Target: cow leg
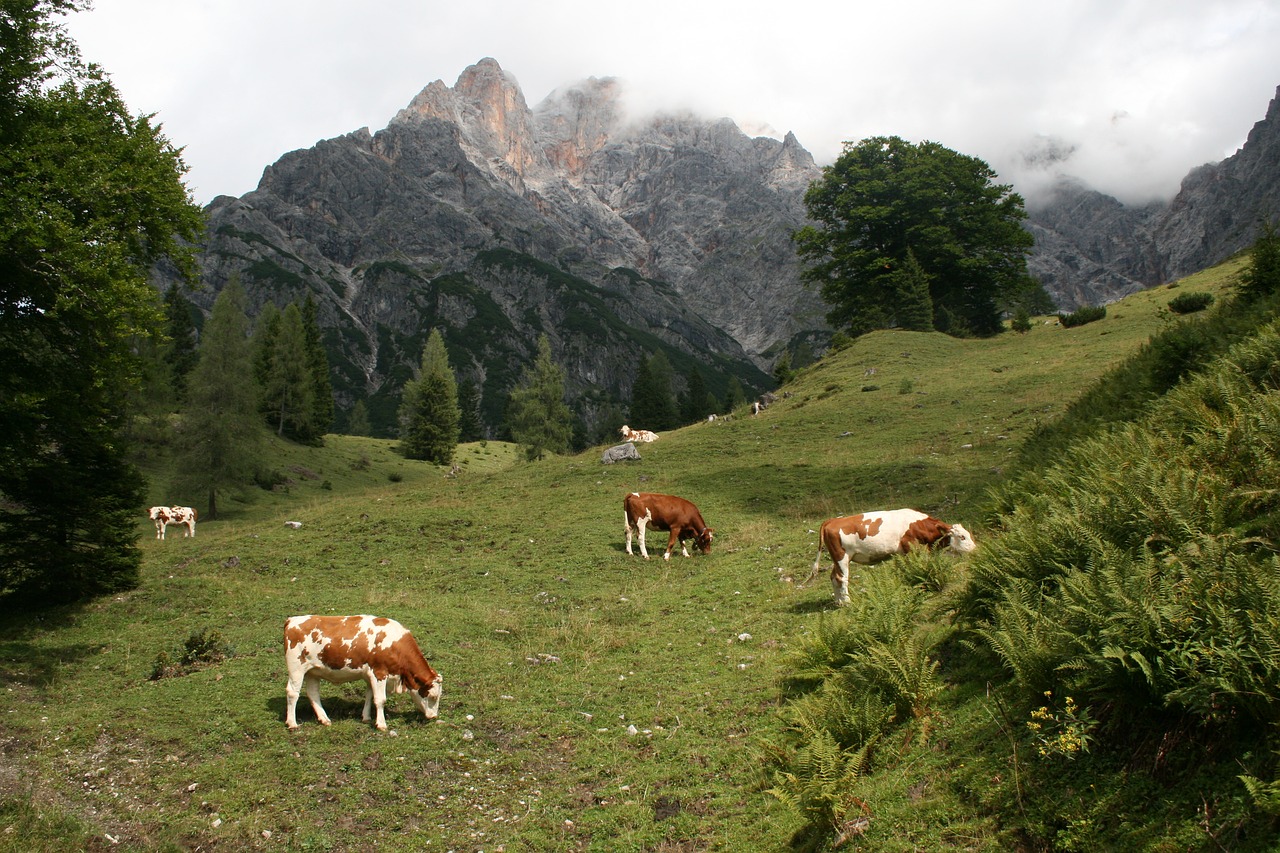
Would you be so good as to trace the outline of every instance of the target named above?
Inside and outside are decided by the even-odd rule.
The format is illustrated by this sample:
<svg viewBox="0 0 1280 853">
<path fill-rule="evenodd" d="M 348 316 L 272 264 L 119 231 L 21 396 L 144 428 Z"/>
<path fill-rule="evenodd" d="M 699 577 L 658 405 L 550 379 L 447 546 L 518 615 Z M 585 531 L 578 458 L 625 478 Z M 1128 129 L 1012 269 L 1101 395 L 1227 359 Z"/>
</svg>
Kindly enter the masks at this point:
<svg viewBox="0 0 1280 853">
<path fill-rule="evenodd" d="M 166 526 L 164 523 L 158 522 L 157 525 L 157 539 L 161 540 L 165 540 L 165 530 Z"/>
<path fill-rule="evenodd" d="M 676 526 L 672 526 L 670 530 L 669 541 L 664 556 L 664 560 L 669 560 L 672 552 L 676 544 L 679 543 L 683 554 L 687 557 L 688 553 L 683 542 L 679 538 L 680 527 Z"/>
<path fill-rule="evenodd" d="M 287 683 L 286 694 L 286 725 L 291 730 L 296 730 L 298 726 L 296 719 L 296 704 L 301 692 L 301 685 L 290 678 Z"/>
<path fill-rule="evenodd" d="M 646 528 L 649 515 L 636 520 L 638 531 L 639 546 L 642 557 L 647 560 L 649 557 L 646 547 Z"/>
<path fill-rule="evenodd" d="M 836 606 L 848 605 L 849 601 L 848 587 L 849 575 L 849 555 L 845 554 L 841 559 L 833 561 L 832 582 Z"/>
<path fill-rule="evenodd" d="M 326 726 L 331 725 L 331 721 L 325 712 L 320 702 L 319 689 L 319 679 L 311 676 L 304 676 L 306 693 L 319 723 Z"/>
<path fill-rule="evenodd" d="M 386 731 L 387 727 L 384 715 L 384 708 L 386 697 L 387 680 L 375 678 L 371 676 L 365 705 L 364 720 L 368 720 L 370 698 L 376 707 L 376 718 L 375 723 L 377 730 Z"/>
<path fill-rule="evenodd" d="M 626 553 L 629 555 L 633 555 L 632 543 L 633 529 L 631 520 L 628 514 L 624 510 L 624 521 L 626 541 Z"/>
</svg>

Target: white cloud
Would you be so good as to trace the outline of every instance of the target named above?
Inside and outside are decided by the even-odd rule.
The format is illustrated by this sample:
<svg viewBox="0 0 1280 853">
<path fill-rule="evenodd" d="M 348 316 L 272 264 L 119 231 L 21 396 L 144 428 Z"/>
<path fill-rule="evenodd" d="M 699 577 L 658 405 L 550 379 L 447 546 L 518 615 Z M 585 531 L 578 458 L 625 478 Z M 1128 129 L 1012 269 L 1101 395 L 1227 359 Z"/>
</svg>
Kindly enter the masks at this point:
<svg viewBox="0 0 1280 853">
<path fill-rule="evenodd" d="M 752 3 L 739 0 L 652 0 L 647 4 L 514 3 L 490 0 L 461 4 L 436 0 L 388 0 L 372 5 L 339 0 L 98 0 L 91 11 L 71 17 L 69 28 L 87 58 L 104 65 L 134 110 L 157 113 L 171 141 L 184 147 L 194 193 L 202 203 L 219 194 L 240 195 L 255 187 L 263 169 L 285 152 L 366 126 L 378 131 L 425 85 L 439 78 L 451 86 L 465 67 L 490 56 L 518 79 L 531 106 L 558 87 L 591 77 L 619 77 L 636 103 L 731 117 L 745 128 L 789 129 L 823 163 L 838 156 L 842 143 L 880 134 L 931 140 L 987 160 L 1007 180 L 1032 185 L 1020 168 L 1022 149 L 1047 136 L 1075 146 L 1064 168 L 1128 202 L 1171 196 L 1188 169 L 1232 154 L 1264 112 L 1280 81 L 1280 9 L 1270 0 L 1089 0 L 1032 7 L 1018 0 L 859 2 Z"/>
</svg>

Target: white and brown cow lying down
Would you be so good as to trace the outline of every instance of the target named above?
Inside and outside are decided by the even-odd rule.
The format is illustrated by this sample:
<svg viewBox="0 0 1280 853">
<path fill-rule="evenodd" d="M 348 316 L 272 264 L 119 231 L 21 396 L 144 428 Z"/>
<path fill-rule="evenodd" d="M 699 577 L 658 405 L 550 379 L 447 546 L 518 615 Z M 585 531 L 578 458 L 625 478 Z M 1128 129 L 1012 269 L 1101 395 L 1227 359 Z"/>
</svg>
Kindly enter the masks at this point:
<svg viewBox="0 0 1280 853">
<path fill-rule="evenodd" d="M 178 506 L 169 507 L 163 506 L 150 507 L 149 516 L 155 523 L 157 532 L 157 539 L 165 540 L 166 525 L 173 524 L 183 525 L 184 529 L 184 537 L 194 537 L 197 514 L 193 508 Z"/>
<path fill-rule="evenodd" d="M 339 683 L 364 680 L 367 687 L 362 719 L 369 722 L 371 703 L 376 705 L 376 728 L 386 731 L 384 708 L 388 686 L 395 692 L 408 692 L 428 720 L 437 718 L 443 677 L 430 666 L 410 632 L 395 620 L 367 615 L 339 616 L 304 615 L 288 618 L 284 630 L 285 656 L 288 673 L 286 696 L 286 724 L 290 730 L 297 729 L 296 704 L 304 685 L 318 721 L 327 727 L 331 722 L 319 702 L 319 679 Z"/>
<path fill-rule="evenodd" d="M 814 574 L 819 570 L 823 549 L 827 550 L 833 562 L 831 578 L 836 603 L 841 606 L 849 602 L 848 586 L 850 561 L 866 565 L 908 552 L 912 546 L 945 547 L 959 554 L 971 552 L 976 546 L 970 533 L 960 524 L 947 524 L 917 510 L 905 508 L 889 511 L 876 511 L 825 520 L 821 527 L 818 549 L 813 566 Z"/>
<path fill-rule="evenodd" d="M 682 554 L 686 557 L 690 556 L 683 540 L 694 539 L 703 554 L 710 554 L 713 530 L 706 525 L 697 507 L 685 498 L 655 493 L 630 493 L 624 499 L 626 550 L 628 554 L 632 554 L 632 532 L 638 530 L 640 551 L 645 560 L 649 558 L 645 542 L 646 527 L 670 531 L 669 541 L 663 559 L 669 559 L 674 546 L 679 541 Z"/>
<path fill-rule="evenodd" d="M 648 430 L 635 430 L 626 425 L 624 425 L 619 429 L 624 441 L 638 441 L 647 443 L 655 441 L 660 437 L 657 434 Z"/>
</svg>

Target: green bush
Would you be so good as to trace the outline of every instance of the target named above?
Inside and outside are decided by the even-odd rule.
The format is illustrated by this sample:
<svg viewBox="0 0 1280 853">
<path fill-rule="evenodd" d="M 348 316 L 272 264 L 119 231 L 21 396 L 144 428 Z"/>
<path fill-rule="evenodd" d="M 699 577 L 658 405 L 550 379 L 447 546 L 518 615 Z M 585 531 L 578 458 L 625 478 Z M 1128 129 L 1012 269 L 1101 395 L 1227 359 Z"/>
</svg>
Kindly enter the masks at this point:
<svg viewBox="0 0 1280 853">
<path fill-rule="evenodd" d="M 1059 314 L 1058 318 L 1062 326 L 1069 328 L 1084 325 L 1105 318 L 1107 311 L 1105 306 L 1083 306 L 1069 314 Z"/>
<path fill-rule="evenodd" d="M 1214 303 L 1214 296 L 1206 292 L 1190 292 L 1178 295 L 1168 303 L 1169 309 L 1177 314 L 1189 314 L 1203 310 Z"/>
</svg>

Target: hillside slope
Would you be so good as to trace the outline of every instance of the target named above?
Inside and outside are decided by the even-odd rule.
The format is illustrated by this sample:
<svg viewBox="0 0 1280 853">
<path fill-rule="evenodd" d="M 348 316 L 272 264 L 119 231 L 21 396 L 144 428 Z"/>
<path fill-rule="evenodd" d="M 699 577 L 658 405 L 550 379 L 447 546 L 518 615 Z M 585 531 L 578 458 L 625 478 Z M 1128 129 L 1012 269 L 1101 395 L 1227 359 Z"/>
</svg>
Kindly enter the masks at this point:
<svg viewBox="0 0 1280 853">
<path fill-rule="evenodd" d="M 468 464 L 460 475 L 405 460 L 401 476 L 386 444 L 332 436 L 328 447 L 292 449 L 279 463 L 316 474 L 238 505 L 228 519 L 200 525 L 195 539 L 157 541 L 140 511 L 145 581 L 136 591 L 74 608 L 0 616 L 0 746 L 0 849 L 51 850 L 80 846 L 364 849 L 391 834 L 406 847 L 509 850 L 780 849 L 805 822 L 766 791 L 765 744 L 785 730 L 782 687 L 791 652 L 834 620 L 829 584 L 808 578 L 821 519 L 860 508 L 914 505 L 963 522 L 984 542 L 981 505 L 1025 436 L 1158 329 L 1171 289 L 1132 296 L 1097 323 L 1073 329 L 1047 324 L 987 341 L 962 341 L 935 334 L 876 333 L 802 373 L 773 407 L 664 434 L 636 462 L 601 465 L 599 450 L 538 463 Z M 325 729 L 302 707 L 299 732 L 285 731 L 281 629 L 286 616 L 308 613 L 383 613 L 408 625 L 445 681 L 440 720 L 428 724 L 402 697 L 389 702 L 387 736 L 359 722 L 363 693 L 357 686 L 320 688 L 334 726 Z M 948 767 L 966 760 L 959 731 L 924 743 L 936 761 L 902 764 L 868 802 L 872 843 L 1007 850 L 989 811 L 956 795 Z M 640 489 L 681 494 L 695 501 L 717 533 L 711 556 L 646 562 L 623 553 L 622 495 Z M 464 459 L 493 450 L 493 443 L 467 446 Z"/>
</svg>

